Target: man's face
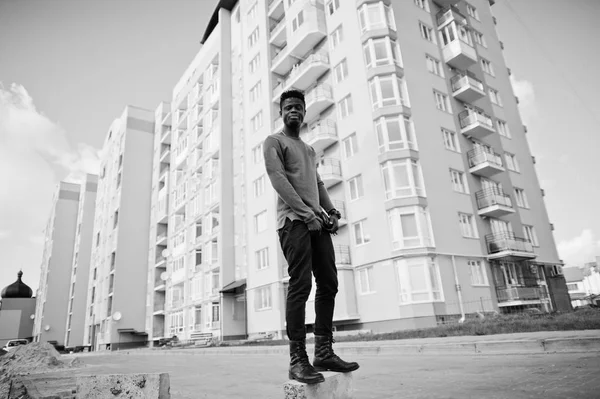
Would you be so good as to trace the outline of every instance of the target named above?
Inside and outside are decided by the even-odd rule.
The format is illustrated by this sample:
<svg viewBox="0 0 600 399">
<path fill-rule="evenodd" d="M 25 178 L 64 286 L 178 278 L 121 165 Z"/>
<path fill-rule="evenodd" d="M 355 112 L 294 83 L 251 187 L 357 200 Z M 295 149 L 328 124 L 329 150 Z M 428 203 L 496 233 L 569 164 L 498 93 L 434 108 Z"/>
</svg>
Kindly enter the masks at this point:
<svg viewBox="0 0 600 399">
<path fill-rule="evenodd" d="M 303 122 L 305 114 L 305 109 L 303 101 L 297 98 L 288 98 L 283 101 L 281 107 L 280 114 L 282 117 L 283 122 L 286 126 L 296 128 L 300 126 Z"/>
</svg>

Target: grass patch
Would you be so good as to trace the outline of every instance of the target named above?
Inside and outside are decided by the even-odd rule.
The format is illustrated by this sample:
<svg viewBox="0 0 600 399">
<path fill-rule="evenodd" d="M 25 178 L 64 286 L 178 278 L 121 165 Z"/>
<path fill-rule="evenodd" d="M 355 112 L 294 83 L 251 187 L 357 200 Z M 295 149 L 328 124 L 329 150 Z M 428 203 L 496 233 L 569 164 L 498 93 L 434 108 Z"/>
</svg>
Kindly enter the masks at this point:
<svg viewBox="0 0 600 399">
<path fill-rule="evenodd" d="M 372 341 L 455 336 L 474 336 L 543 331 L 568 331 L 600 329 L 600 309 L 585 309 L 574 312 L 543 314 L 519 314 L 487 316 L 483 319 L 470 319 L 461 324 L 450 324 L 429 328 L 399 331 L 375 334 L 363 334 L 348 336 L 340 336 L 335 338 L 336 342 L 349 342 Z M 271 340 L 256 342 L 247 342 L 240 345 L 242 346 L 268 346 L 287 345 L 288 341 L 284 340 Z M 239 343 L 220 342 L 217 346 L 240 346 Z M 308 342 L 313 341 L 309 338 Z"/>
</svg>

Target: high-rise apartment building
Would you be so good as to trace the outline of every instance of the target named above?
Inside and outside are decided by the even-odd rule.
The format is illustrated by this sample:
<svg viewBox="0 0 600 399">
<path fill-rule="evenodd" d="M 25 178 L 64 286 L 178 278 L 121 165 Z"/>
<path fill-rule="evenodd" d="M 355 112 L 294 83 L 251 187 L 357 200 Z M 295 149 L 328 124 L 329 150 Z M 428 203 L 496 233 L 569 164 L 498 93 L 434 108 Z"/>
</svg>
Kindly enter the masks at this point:
<svg viewBox="0 0 600 399">
<path fill-rule="evenodd" d="M 98 182 L 98 176 L 87 174 L 81 186 L 79 197 L 79 204 L 75 239 L 69 291 L 65 339 L 65 346 L 72 347 L 84 346 L 84 333 L 89 275 L 92 249 L 94 220 Z"/>
<path fill-rule="evenodd" d="M 432 326 L 478 313 L 522 311 L 527 308 L 566 309 L 561 265 L 526 136 L 495 27 L 490 0 L 355 0 L 222 0 L 207 25 L 200 50 L 174 90 L 169 117 L 164 105 L 157 114 L 161 139 L 155 143 L 154 192 L 156 202 L 150 259 L 154 262 L 147 305 L 154 310 L 146 329 L 157 337 L 176 335 L 184 340 L 211 334 L 226 339 L 240 336 L 285 335 L 285 300 L 289 276 L 276 233 L 276 195 L 265 174 L 262 143 L 269 134 L 282 131 L 278 97 L 285 89 L 296 88 L 306 92 L 306 116 L 301 138 L 317 150 L 320 174 L 341 217 L 339 234 L 334 237 L 339 284 L 334 321 L 336 329 L 381 331 Z M 307 325 L 314 323 L 314 286 L 307 307 Z"/>
<path fill-rule="evenodd" d="M 36 294 L 36 309 L 34 318 L 33 337 L 36 342 L 49 342 L 58 345 L 65 345 L 66 330 L 71 279 L 80 197 L 80 185 L 66 182 L 60 182 L 54 195 L 50 216 L 45 231 L 45 241 L 41 265 L 39 288 Z"/>
<path fill-rule="evenodd" d="M 95 350 L 116 349 L 142 345 L 146 343 L 145 322 L 146 307 L 145 302 L 147 273 L 148 233 L 150 226 L 150 207 L 154 134 L 154 112 L 128 105 L 121 116 L 112 123 L 103 146 L 103 156 L 98 185 L 92 243 L 92 256 L 87 296 L 84 342 Z"/>
</svg>

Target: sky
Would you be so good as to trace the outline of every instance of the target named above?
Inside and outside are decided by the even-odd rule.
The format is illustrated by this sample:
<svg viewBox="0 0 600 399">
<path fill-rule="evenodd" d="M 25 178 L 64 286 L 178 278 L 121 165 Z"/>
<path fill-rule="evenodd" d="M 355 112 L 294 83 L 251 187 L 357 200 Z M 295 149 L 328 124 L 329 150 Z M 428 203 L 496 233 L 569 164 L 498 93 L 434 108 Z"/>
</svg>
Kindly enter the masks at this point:
<svg viewBox="0 0 600 399">
<path fill-rule="evenodd" d="M 175 84 L 200 48 L 199 43 L 217 0 L 0 0 L 0 254 L 0 289 L 14 281 L 18 270 L 23 269 L 25 283 L 37 290 L 43 247 L 43 231 L 48 219 L 56 184 L 61 180 L 77 182 L 87 173 L 97 173 L 101 145 L 112 121 L 130 104 L 154 110 L 160 101 L 169 101 Z M 600 117 L 592 111 L 600 109 L 600 74 L 596 71 L 600 61 L 600 50 L 594 38 L 600 37 L 600 26 L 596 22 L 600 9 L 600 2 L 593 0 L 497 0 L 491 11 L 498 19 L 497 31 L 505 46 L 505 59 L 513 74 L 513 84 L 528 133 L 529 144 L 536 159 L 538 176 L 546 193 L 545 201 L 561 258 L 569 265 L 580 265 L 600 254 L 600 207 L 596 206 L 600 191 L 597 174 L 600 169 Z"/>
</svg>

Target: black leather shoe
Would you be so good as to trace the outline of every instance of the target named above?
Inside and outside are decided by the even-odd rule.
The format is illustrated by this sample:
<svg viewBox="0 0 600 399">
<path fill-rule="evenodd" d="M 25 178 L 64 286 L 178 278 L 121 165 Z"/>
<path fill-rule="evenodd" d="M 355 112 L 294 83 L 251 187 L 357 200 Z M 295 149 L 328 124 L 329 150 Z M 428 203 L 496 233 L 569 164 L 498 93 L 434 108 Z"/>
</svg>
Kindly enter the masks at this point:
<svg viewBox="0 0 600 399">
<path fill-rule="evenodd" d="M 357 370 L 359 368 L 359 364 L 355 362 L 346 362 L 334 353 L 332 346 L 334 342 L 333 337 L 315 335 L 315 355 L 313 364 L 316 371 L 330 371 L 346 373 Z"/>
<path fill-rule="evenodd" d="M 311 364 L 310 364 L 306 350 L 305 340 L 300 341 L 290 341 L 289 345 L 290 349 L 290 359 L 289 378 L 307 384 L 314 384 L 323 382 L 325 380 L 323 375 L 317 372 Z"/>
</svg>

